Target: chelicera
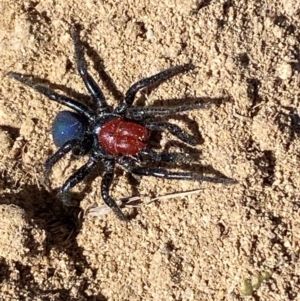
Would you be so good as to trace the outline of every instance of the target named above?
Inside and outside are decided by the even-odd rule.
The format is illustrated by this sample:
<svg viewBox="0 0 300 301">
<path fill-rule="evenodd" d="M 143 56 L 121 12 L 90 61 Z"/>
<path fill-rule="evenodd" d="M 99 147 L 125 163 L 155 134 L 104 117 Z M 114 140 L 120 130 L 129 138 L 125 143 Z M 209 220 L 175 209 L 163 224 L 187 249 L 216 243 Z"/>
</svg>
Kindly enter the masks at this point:
<svg viewBox="0 0 300 301">
<path fill-rule="evenodd" d="M 153 118 L 157 116 L 166 116 L 196 109 L 207 108 L 208 104 L 204 103 L 188 104 L 172 107 L 143 107 L 133 106 L 133 102 L 138 91 L 150 85 L 156 84 L 177 74 L 191 69 L 192 65 L 186 65 L 170 68 L 135 83 L 129 88 L 120 104 L 112 111 L 108 105 L 102 91 L 93 78 L 87 71 L 87 65 L 84 55 L 84 49 L 79 37 L 79 33 L 75 28 L 71 28 L 71 35 L 74 43 L 77 66 L 78 71 L 84 83 L 94 102 L 96 109 L 94 110 L 79 101 L 58 93 L 20 73 L 10 72 L 9 76 L 34 89 L 48 98 L 61 104 L 73 111 L 60 111 L 54 120 L 52 127 L 52 134 L 54 142 L 58 149 L 54 154 L 47 159 L 44 165 L 45 169 L 44 174 L 45 182 L 48 183 L 53 166 L 69 152 L 72 151 L 78 155 L 89 154 L 89 161 L 67 179 L 60 190 L 60 197 L 65 206 L 72 205 L 69 195 L 70 189 L 83 180 L 100 163 L 104 164 L 104 171 L 101 184 L 101 194 L 104 201 L 114 212 L 119 219 L 128 220 L 109 193 L 114 175 L 115 165 L 119 164 L 131 173 L 142 176 L 150 176 L 169 179 L 176 179 L 200 181 L 207 181 L 216 183 L 231 184 L 236 182 L 232 179 L 212 177 L 190 172 L 180 172 L 170 171 L 161 167 L 144 166 L 142 161 L 148 158 L 148 162 L 163 162 L 176 163 L 182 160 L 184 153 L 156 152 L 149 147 L 149 139 L 151 131 L 168 131 L 180 140 L 192 146 L 196 145 L 196 139 L 175 124 Z"/>
</svg>

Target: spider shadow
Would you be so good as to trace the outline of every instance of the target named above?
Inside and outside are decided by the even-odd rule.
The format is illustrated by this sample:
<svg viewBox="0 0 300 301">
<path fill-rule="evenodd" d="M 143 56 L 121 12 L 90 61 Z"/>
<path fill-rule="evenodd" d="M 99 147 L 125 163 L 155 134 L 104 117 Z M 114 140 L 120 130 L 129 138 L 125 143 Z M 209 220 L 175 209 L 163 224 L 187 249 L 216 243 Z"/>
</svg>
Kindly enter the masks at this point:
<svg viewBox="0 0 300 301">
<path fill-rule="evenodd" d="M 15 264 L 15 269 L 19 272 L 20 278 L 19 282 L 13 281 L 14 284 L 17 285 L 21 292 L 24 290 L 26 291 L 27 299 L 30 298 L 30 300 L 35 300 L 38 295 L 39 300 L 46 301 L 51 300 L 55 295 L 55 300 L 59 301 L 63 301 L 67 300 L 72 301 L 82 300 L 91 301 L 107 301 L 107 298 L 100 293 L 96 295 L 90 296 L 84 292 L 87 288 L 89 280 L 83 280 L 83 283 L 81 285 L 81 291 L 77 293 L 80 296 L 72 297 L 73 294 L 69 288 L 55 288 L 53 289 L 49 288 L 45 289 L 41 289 L 38 283 L 36 282 L 34 274 L 31 271 L 31 266 L 27 266 L 18 261 Z M 55 269 L 49 268 L 47 271 L 47 276 L 52 277 L 55 273 Z M 21 298 L 20 298 L 20 300 L 26 300 Z M 30 286 L 27 284 L 30 283 Z"/>
<path fill-rule="evenodd" d="M 8 132 L 10 136 L 11 139 L 13 140 L 17 139 L 20 135 L 20 128 L 10 126 L 6 125 L 0 125 L 0 127 L 1 131 Z"/>
<path fill-rule="evenodd" d="M 212 1 L 213 0 L 203 0 L 201 1 L 197 1 L 195 4 L 195 6 L 190 12 L 191 15 L 197 15 L 200 10 L 210 5 Z"/>
<path fill-rule="evenodd" d="M 82 42 L 86 50 L 86 54 L 92 60 L 94 70 L 97 72 L 101 80 L 104 84 L 107 90 L 111 92 L 114 98 L 119 102 L 124 99 L 124 95 L 116 86 L 113 80 L 109 74 L 105 71 L 105 67 L 104 62 L 97 51 L 92 46 L 85 42 Z M 180 68 L 182 66 L 178 66 L 178 72 L 173 74 L 171 77 L 158 81 L 153 84 L 146 87 L 140 91 L 140 96 L 134 100 L 134 106 L 145 106 L 146 101 L 149 95 L 163 83 L 174 77 L 184 73 Z M 180 102 L 186 101 L 190 102 L 197 102 L 198 100 L 202 102 L 211 102 L 216 104 L 220 103 L 221 98 L 216 98 L 210 99 L 206 97 L 196 98 L 174 99 L 165 100 L 168 102 L 177 102 L 177 106 L 179 101 Z M 189 65 L 191 66 L 190 70 L 185 71 L 192 71 L 196 67 L 192 64 Z M 154 106 L 158 101 L 158 100 L 154 101 Z"/>
<path fill-rule="evenodd" d="M 173 98 L 173 99 L 164 100 L 163 102 L 171 103 L 170 107 L 174 107 L 184 103 L 184 105 L 188 104 L 189 105 L 201 103 L 202 104 L 219 106 L 230 99 L 226 96 L 222 98 L 218 98 L 200 97 L 192 98 L 188 97 L 183 99 L 177 99 Z M 192 111 L 183 112 L 180 114 L 172 114 L 164 116 L 157 117 L 157 119 L 161 119 L 166 120 L 172 119 L 184 122 L 193 135 L 196 139 L 199 144 L 203 144 L 204 140 L 199 130 L 199 127 L 197 122 L 188 117 L 188 113 Z M 163 105 L 161 100 L 155 100 L 153 106 L 154 107 Z M 194 109 L 193 111 L 198 111 L 204 109 Z"/>
<path fill-rule="evenodd" d="M 76 237 L 81 228 L 81 223 L 78 222 L 78 216 L 80 212 L 79 207 L 74 206 L 65 208 L 62 203 L 57 197 L 55 189 L 49 192 L 42 186 L 38 187 L 36 185 L 23 185 L 19 193 L 17 194 L 3 194 L 1 200 L 0 205 L 6 204 L 18 206 L 26 212 L 28 222 L 30 225 L 31 221 L 40 229 L 44 230 L 46 235 L 45 244 L 42 252 L 32 244 L 33 240 L 30 237 L 25 244 L 30 250 L 30 255 L 40 255 L 40 251 L 47 255 L 51 249 L 56 247 L 60 248 L 64 248 L 67 253 L 70 251 L 71 258 L 72 257 L 74 245 L 76 250 L 81 248 L 76 245 Z M 72 197 L 78 200 L 82 197 L 82 193 L 75 195 L 74 193 Z M 72 245 L 72 248 L 68 249 L 67 245 Z M 83 259 L 82 262 L 87 263 Z"/>
<path fill-rule="evenodd" d="M 1 257 L 0 260 L 0 284 L 1 284 L 7 279 L 9 279 L 10 275 L 10 270 L 9 265 L 8 265 L 3 257 Z"/>
<path fill-rule="evenodd" d="M 38 242 L 30 230 L 26 230 L 26 238 L 24 242 L 24 248 L 29 250 L 27 256 L 33 257 L 50 256 L 51 249 L 60 252 L 65 252 L 70 260 L 70 264 L 74 269 L 78 277 L 82 276 L 86 269 L 90 269 L 95 276 L 96 270 L 91 268 L 83 252 L 83 248 L 78 245 L 76 238 L 81 229 L 81 222 L 77 222 L 80 211 L 79 206 L 74 206 L 66 208 L 57 197 L 55 190 L 49 192 L 42 186 L 38 188 L 37 185 L 23 185 L 18 194 L 2 193 L 0 201 L 0 205 L 14 205 L 25 210 L 25 219 L 31 230 L 37 228 L 45 233 L 45 238 L 42 243 Z M 16 268 L 19 272 L 21 276 L 16 285 L 22 289 L 32 293 L 35 298 L 37 293 L 44 297 L 46 293 L 55 294 L 61 300 L 75 300 L 71 295 L 71 289 L 52 289 L 44 290 L 40 288 L 40 284 L 36 282 L 30 267 L 16 260 Z M 1 266 L 1 281 L 10 280 L 10 270 L 6 268 L 2 261 Z M 78 203 L 83 198 L 85 191 L 75 194 L 73 192 L 71 197 Z M 86 300 L 107 300 L 103 295 L 94 296 L 94 299 L 85 295 L 84 290 L 80 291 L 86 298 Z M 10 186 L 14 185 L 14 181 L 10 181 L 8 176 L 5 183 L 6 189 Z M 82 278 L 81 280 L 84 286 L 88 286 L 89 279 Z M 49 271 L 49 277 L 51 277 L 51 271 Z M 46 297 L 42 300 L 49 300 Z M 33 279 L 29 283 L 28 279 Z"/>
<path fill-rule="evenodd" d="M 87 94 L 83 94 L 74 90 L 74 89 L 67 87 L 64 85 L 53 83 L 50 80 L 31 75 L 27 74 L 22 74 L 23 77 L 31 79 L 34 83 L 38 83 L 47 87 L 48 87 L 53 90 L 59 90 L 59 92 L 63 92 L 66 95 L 73 98 L 82 103 L 94 106 L 94 104 L 91 99 L 91 97 Z"/>
<path fill-rule="evenodd" d="M 286 144 L 286 150 L 288 150 L 294 141 L 299 139 L 300 135 L 300 116 L 295 108 L 284 106 L 282 110 L 276 115 L 275 120 L 275 121 L 278 126 L 280 131 L 285 132 L 288 128 L 289 138 Z"/>
<path fill-rule="evenodd" d="M 214 168 L 210 165 L 203 165 L 197 162 L 201 161 L 202 151 L 190 146 L 188 146 L 183 143 L 179 141 L 170 141 L 165 145 L 164 150 L 168 152 L 170 148 L 183 149 L 185 153 L 187 153 L 191 159 L 190 162 L 186 163 L 185 162 L 181 163 L 179 161 L 179 165 L 182 170 L 199 174 L 209 174 L 214 176 L 218 178 L 227 178 L 224 174 Z M 174 164 L 168 164 L 168 166 L 172 167 L 176 167 L 176 163 Z"/>
<path fill-rule="evenodd" d="M 104 62 L 103 60 L 95 49 L 87 43 L 83 42 L 87 54 L 93 63 L 93 67 L 97 72 L 108 91 L 110 91 L 115 99 L 120 102 L 124 99 L 124 95 L 115 85 L 113 80 L 109 74 L 105 70 Z M 141 90 L 141 95 L 134 101 L 134 105 L 145 106 L 146 100 L 148 95 L 150 95 L 152 91 L 159 87 L 162 83 L 168 80 L 173 77 L 183 73 L 180 67 L 182 66 L 178 66 L 178 72 L 174 73 L 170 78 L 163 79 L 148 86 Z M 190 70 L 194 69 L 195 67 L 194 65 L 190 64 L 191 67 Z"/>
<path fill-rule="evenodd" d="M 191 97 L 179 98 L 175 98 L 160 100 L 154 100 L 153 103 L 154 104 L 149 107 L 158 107 L 165 106 L 165 103 L 168 103 L 168 107 L 174 107 L 182 105 L 202 104 L 206 106 L 205 108 L 198 108 L 191 110 L 182 112 L 183 115 L 178 115 L 178 113 L 174 114 L 166 115 L 168 117 L 183 116 L 187 114 L 192 111 L 198 111 L 207 110 L 207 107 L 208 109 L 210 105 L 215 105 L 213 106 L 219 107 L 223 104 L 230 101 L 230 97 L 227 95 L 223 96 L 225 97 Z"/>
<path fill-rule="evenodd" d="M 276 118 L 276 121 L 280 128 L 286 128 L 288 125 L 290 128 L 290 144 L 296 139 L 299 137 L 300 133 L 300 116 L 295 108 L 289 107 L 284 107 L 284 109 L 288 112 L 280 112 Z"/>
<path fill-rule="evenodd" d="M 95 69 L 98 74 L 101 80 L 105 86 L 107 90 L 111 92 L 114 98 L 119 102 L 124 98 L 124 96 L 122 92 L 118 89 L 114 83 L 114 82 L 110 75 L 105 71 L 105 67 L 104 62 L 103 60 L 95 49 L 87 43 L 83 42 L 84 48 L 85 46 L 87 56 L 90 58 L 93 64 L 93 68 Z"/>
<path fill-rule="evenodd" d="M 173 119 L 185 123 L 192 134 L 192 136 L 196 138 L 197 144 L 203 144 L 204 140 L 199 129 L 198 123 L 187 116 L 188 111 L 181 114 L 173 114 L 167 115 L 165 119 L 164 116 L 159 116 L 154 120 L 166 120 Z M 194 98 L 176 99 L 172 99 L 164 100 L 168 103 L 175 103 L 170 105 L 171 107 L 178 106 L 178 103 L 182 103 L 182 102 L 190 104 L 195 104 L 199 103 L 208 104 L 213 104 L 219 106 L 230 99 L 226 96 L 222 98 L 216 98 L 202 97 Z M 153 131 L 153 132 L 150 138 L 151 143 L 158 146 L 161 139 L 161 132 Z M 189 150 L 188 152 L 194 153 L 195 147 L 189 147 L 185 144 L 180 143 L 179 146 L 184 149 L 184 147 Z M 161 100 L 155 100 L 153 107 L 162 106 Z"/>
</svg>

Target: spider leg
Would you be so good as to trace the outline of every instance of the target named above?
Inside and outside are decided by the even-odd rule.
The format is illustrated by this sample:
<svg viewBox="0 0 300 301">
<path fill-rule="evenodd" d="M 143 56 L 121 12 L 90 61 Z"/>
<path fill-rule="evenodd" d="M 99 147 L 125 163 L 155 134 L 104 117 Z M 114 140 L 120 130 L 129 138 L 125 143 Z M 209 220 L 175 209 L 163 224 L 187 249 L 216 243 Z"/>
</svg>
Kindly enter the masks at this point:
<svg viewBox="0 0 300 301">
<path fill-rule="evenodd" d="M 45 161 L 44 166 L 44 182 L 48 187 L 49 183 L 49 178 L 51 174 L 52 170 L 52 168 L 54 165 L 77 145 L 78 145 L 79 141 L 78 139 L 75 139 L 67 142 L 61 147 L 51 156 Z"/>
<path fill-rule="evenodd" d="M 69 190 L 82 181 L 92 170 L 96 165 L 98 161 L 99 160 L 93 157 L 90 157 L 88 162 L 78 169 L 74 174 L 70 176 L 61 188 L 59 193 L 61 200 L 65 206 L 71 206 L 71 203 L 69 199 Z"/>
<path fill-rule="evenodd" d="M 102 197 L 104 201 L 113 211 L 119 219 L 123 221 L 127 221 L 127 218 L 126 218 L 114 199 L 109 195 L 109 190 L 113 180 L 114 175 L 115 161 L 116 160 L 105 160 L 104 163 L 105 168 L 105 172 L 102 178 L 101 187 L 101 191 Z"/>
<path fill-rule="evenodd" d="M 74 44 L 76 59 L 77 65 L 77 69 L 87 89 L 93 98 L 96 103 L 98 108 L 101 112 L 106 111 L 108 111 L 108 106 L 104 95 L 102 91 L 91 75 L 88 73 L 87 68 L 87 63 L 84 56 L 84 49 L 82 44 L 80 40 L 79 34 L 75 27 L 71 27 L 71 34 Z"/>
<path fill-rule="evenodd" d="M 145 123 L 145 127 L 151 130 L 162 131 L 166 129 L 167 130 L 173 135 L 175 136 L 182 141 L 190 145 L 195 146 L 197 143 L 195 138 L 187 133 L 178 126 L 169 122 L 159 121 L 151 121 Z"/>
<path fill-rule="evenodd" d="M 121 164 L 132 173 L 137 175 L 144 176 L 151 176 L 161 178 L 171 179 L 184 180 L 203 181 L 215 183 L 228 184 L 233 184 L 237 183 L 234 179 L 226 178 L 219 178 L 206 176 L 194 173 L 188 172 L 175 172 L 169 171 L 163 168 L 157 167 L 159 168 L 151 168 L 136 166 L 133 161 L 128 162 L 124 161 L 120 161 L 122 162 L 118 162 Z"/>
<path fill-rule="evenodd" d="M 157 162 L 161 162 L 176 163 L 190 163 L 194 160 L 188 154 L 182 153 L 159 153 L 154 151 L 150 149 L 144 149 L 146 150 L 141 150 L 139 153 L 140 156 L 145 156 L 150 157 L 153 161 Z"/>
<path fill-rule="evenodd" d="M 205 109 L 209 108 L 211 104 L 205 103 L 197 103 L 193 104 L 183 105 L 171 107 L 134 107 L 128 108 L 126 112 L 125 111 L 125 116 L 130 119 L 138 120 L 142 120 L 149 117 L 167 115 L 173 115 L 177 113 L 194 110 L 195 109 Z"/>
<path fill-rule="evenodd" d="M 49 99 L 59 103 L 70 108 L 74 110 L 78 113 L 83 115 L 90 120 L 93 121 L 93 112 L 87 107 L 78 101 L 66 96 L 62 95 L 39 83 L 36 83 L 25 76 L 19 73 L 13 72 L 9 72 L 7 75 L 12 78 L 13 78 L 30 87 L 49 98 Z"/>
<path fill-rule="evenodd" d="M 147 78 L 141 80 L 132 85 L 128 90 L 122 103 L 115 109 L 115 113 L 119 113 L 118 114 L 122 113 L 128 109 L 132 104 L 138 91 L 146 87 L 167 79 L 180 73 L 190 70 L 194 68 L 194 66 L 190 64 L 185 64 L 185 65 L 173 67 L 165 70 Z"/>
</svg>

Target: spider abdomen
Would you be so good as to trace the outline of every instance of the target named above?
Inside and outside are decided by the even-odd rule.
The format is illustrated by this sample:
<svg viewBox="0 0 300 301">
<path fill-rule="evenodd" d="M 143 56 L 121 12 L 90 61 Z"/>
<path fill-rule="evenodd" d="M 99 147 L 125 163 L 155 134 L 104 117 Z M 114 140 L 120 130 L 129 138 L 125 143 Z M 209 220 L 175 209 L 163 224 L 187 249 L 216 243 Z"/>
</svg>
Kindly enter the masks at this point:
<svg viewBox="0 0 300 301">
<path fill-rule="evenodd" d="M 53 122 L 52 127 L 52 134 L 53 140 L 56 146 L 59 147 L 63 146 L 67 142 L 74 139 L 79 139 L 84 137 L 86 129 L 85 121 L 82 116 L 77 113 L 69 111 L 60 111 L 56 116 Z"/>
<path fill-rule="evenodd" d="M 114 118 L 108 122 L 103 125 L 98 135 L 99 141 L 101 145 L 106 151 L 112 155 L 116 156 L 121 155 L 126 155 L 135 156 L 142 150 L 146 148 L 149 135 L 149 130 L 143 126 L 137 123 L 131 121 L 127 121 L 122 118 Z"/>
</svg>

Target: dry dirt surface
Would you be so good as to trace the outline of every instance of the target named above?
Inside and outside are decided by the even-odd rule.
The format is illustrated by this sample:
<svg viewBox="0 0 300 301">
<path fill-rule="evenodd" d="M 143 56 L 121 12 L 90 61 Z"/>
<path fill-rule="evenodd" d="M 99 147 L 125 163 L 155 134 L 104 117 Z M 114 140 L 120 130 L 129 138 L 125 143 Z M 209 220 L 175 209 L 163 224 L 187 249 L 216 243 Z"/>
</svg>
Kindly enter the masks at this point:
<svg viewBox="0 0 300 301">
<path fill-rule="evenodd" d="M 83 300 L 156 300 L 300 300 L 299 240 L 300 236 L 299 208 L 300 176 L 300 101 L 299 97 L 300 75 L 300 2 L 296 0 L 200 1 L 115 0 L 59 1 L 48 0 L 22 1 L 2 0 L 0 23 L 0 240 L 0 300 L 68 301 Z M 62 107 L 7 76 L 8 71 L 30 74 L 52 88 L 86 103 L 91 101 L 76 70 L 70 30 L 72 23 L 81 26 L 80 36 L 86 46 L 89 70 L 102 87 L 110 105 L 115 106 L 132 83 L 170 67 L 191 62 L 197 68 L 166 81 L 151 91 L 145 90 L 138 94 L 136 105 L 154 106 L 159 105 L 171 106 L 194 101 L 202 97 L 209 99 L 223 97 L 228 99 L 205 110 L 195 110 L 170 119 L 195 135 L 199 142 L 196 148 L 188 147 L 166 132 L 154 137 L 157 148 L 190 153 L 194 160 L 191 165 L 182 168 L 218 177 L 222 175 L 238 180 L 236 185 L 227 185 L 187 181 L 174 181 L 147 177 L 133 181 L 123 169 L 117 169 L 111 192 L 115 199 L 138 196 L 144 204 L 140 207 L 122 209 L 133 217 L 130 223 L 121 222 L 111 213 L 106 214 L 100 194 L 102 166 L 72 191 L 75 206 L 65 210 L 57 198 L 57 193 L 64 180 L 86 161 L 87 157 L 76 159 L 67 156 L 56 165 L 51 180 L 52 186 L 50 190 L 43 185 L 43 161 L 56 150 L 50 134 L 52 120 Z M 145 200 L 182 192 L 170 198 L 163 198 L 146 205 Z M 184 194 L 195 189 L 195 194 Z"/>
</svg>

